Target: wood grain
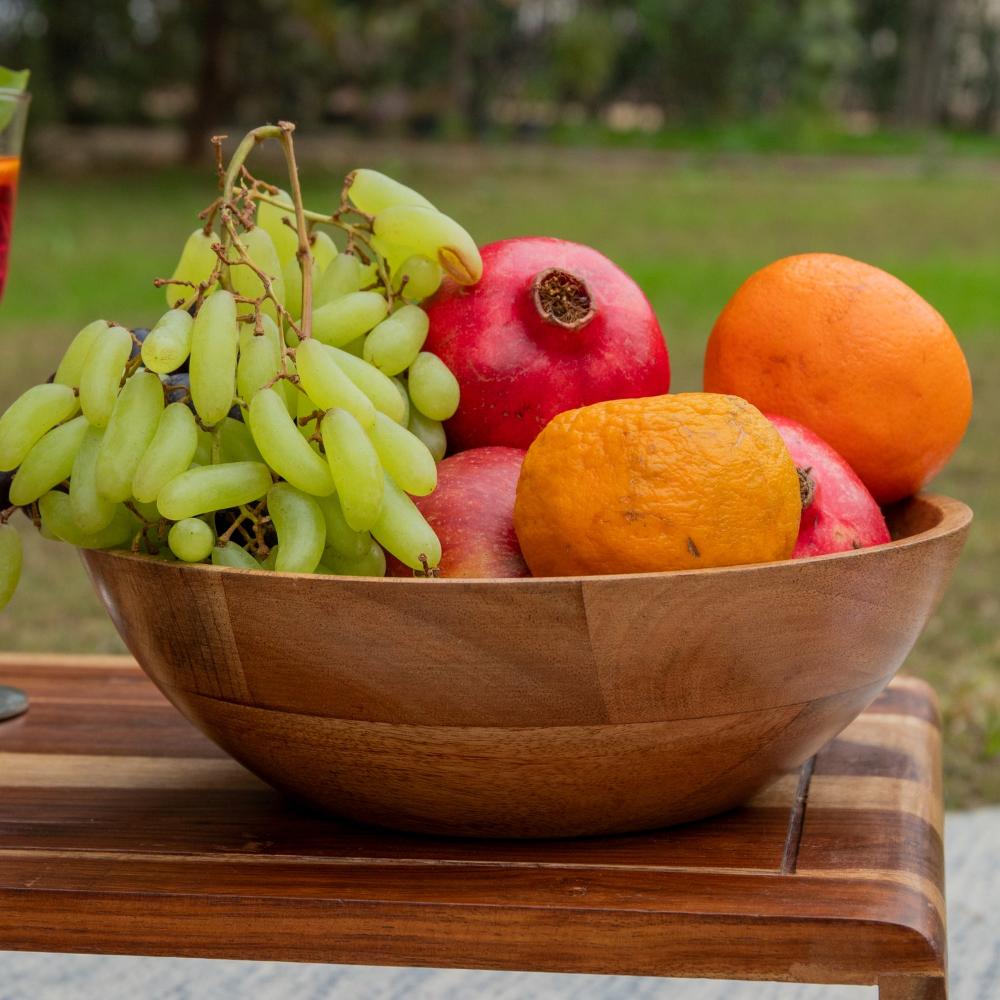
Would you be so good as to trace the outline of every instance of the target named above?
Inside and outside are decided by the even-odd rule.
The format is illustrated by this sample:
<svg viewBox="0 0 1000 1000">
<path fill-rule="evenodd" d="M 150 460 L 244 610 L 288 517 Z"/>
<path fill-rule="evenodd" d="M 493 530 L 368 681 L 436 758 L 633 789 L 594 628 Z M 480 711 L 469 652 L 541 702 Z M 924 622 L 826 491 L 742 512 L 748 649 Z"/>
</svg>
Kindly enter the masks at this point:
<svg viewBox="0 0 1000 1000">
<path fill-rule="evenodd" d="M 858 715 L 890 680 L 924 626 L 958 557 L 971 515 L 957 500 L 918 497 L 893 512 L 896 540 L 884 546 L 815 559 L 742 567 L 631 576 L 478 581 L 337 578 L 258 573 L 170 563 L 114 552 L 86 552 L 83 557 L 99 593 L 133 654 L 168 698 L 220 747 L 272 785 L 331 814 L 412 831 L 470 836 L 549 837 L 618 833 L 686 822 L 732 808 L 802 762 Z"/>
<path fill-rule="evenodd" d="M 811 782 L 790 772 L 747 805 L 714 819 L 652 833 L 562 840 L 478 840 L 418 837 L 326 819 L 241 772 L 173 711 L 131 660 L 73 661 L 0 657 L 0 682 L 18 681 L 81 718 L 100 718 L 108 750 L 96 752 L 92 725 L 63 728 L 63 720 L 35 707 L 21 719 L 0 725 L 0 949 L 114 953 L 879 984 L 883 995 L 897 1000 L 944 998 L 944 913 L 940 837 L 930 818 L 940 794 L 936 714 L 929 688 L 908 678 L 895 681 L 843 735 L 818 753 Z M 93 694 L 109 683 L 130 692 L 125 702 L 103 708 Z M 803 792 L 798 839 L 794 820 L 797 788 Z"/>
</svg>

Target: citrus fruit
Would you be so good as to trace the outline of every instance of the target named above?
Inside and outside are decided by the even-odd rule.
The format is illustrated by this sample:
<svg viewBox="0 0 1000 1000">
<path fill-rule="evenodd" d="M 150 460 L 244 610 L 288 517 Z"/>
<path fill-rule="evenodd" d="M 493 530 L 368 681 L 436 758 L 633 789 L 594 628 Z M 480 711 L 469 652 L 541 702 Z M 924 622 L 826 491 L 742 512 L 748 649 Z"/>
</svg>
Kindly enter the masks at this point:
<svg viewBox="0 0 1000 1000">
<path fill-rule="evenodd" d="M 783 258 L 755 273 L 740 287 L 719 316 L 708 343 L 704 374 L 705 391 L 740 395 L 763 410 L 797 420 L 830 444 L 852 467 L 879 503 L 886 504 L 915 493 L 943 467 L 963 436 L 971 414 L 972 392 L 968 368 L 959 344 L 943 318 L 911 288 L 883 270 L 843 256 L 813 253 Z"/>
<path fill-rule="evenodd" d="M 534 576 L 556 576 L 663 571 L 763 562 L 790 557 L 798 534 L 801 507 L 798 473 L 777 430 L 754 406 L 736 397 L 701 392 L 602 402 L 558 414 L 542 431 L 527 451 L 518 485 L 513 521 L 524 557 Z"/>
</svg>

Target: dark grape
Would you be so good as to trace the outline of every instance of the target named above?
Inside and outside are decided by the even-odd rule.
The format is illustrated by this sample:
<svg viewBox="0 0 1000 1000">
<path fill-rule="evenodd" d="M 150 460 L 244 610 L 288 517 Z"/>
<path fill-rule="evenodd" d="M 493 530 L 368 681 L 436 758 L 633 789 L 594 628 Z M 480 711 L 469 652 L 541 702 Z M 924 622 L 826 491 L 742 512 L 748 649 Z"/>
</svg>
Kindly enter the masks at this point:
<svg viewBox="0 0 1000 1000">
<path fill-rule="evenodd" d="M 4 471 L 0 472 L 0 511 L 5 510 L 11 506 L 9 493 L 11 483 L 14 477 L 16 470 Z"/>
<path fill-rule="evenodd" d="M 166 403 L 184 401 L 194 412 L 194 407 L 190 395 L 190 376 L 187 370 L 179 370 L 160 377 L 166 389 L 165 393 Z M 243 413 L 239 406 L 234 403 L 227 416 L 244 423 Z"/>
<path fill-rule="evenodd" d="M 130 360 L 138 357 L 141 351 L 141 346 L 150 332 L 149 328 L 140 328 L 135 328 L 131 331 L 134 339 L 132 349 L 130 355 Z"/>
</svg>

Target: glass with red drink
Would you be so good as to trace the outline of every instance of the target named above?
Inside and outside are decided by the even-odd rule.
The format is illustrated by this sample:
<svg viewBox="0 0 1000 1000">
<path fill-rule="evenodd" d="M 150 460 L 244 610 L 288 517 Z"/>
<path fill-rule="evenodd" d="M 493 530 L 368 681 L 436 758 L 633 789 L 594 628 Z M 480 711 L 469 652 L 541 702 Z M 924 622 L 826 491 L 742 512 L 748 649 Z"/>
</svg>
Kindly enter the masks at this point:
<svg viewBox="0 0 1000 1000">
<path fill-rule="evenodd" d="M 0 87 L 0 299 L 6 282 L 14 209 L 20 166 L 21 149 L 30 98 L 27 92 Z"/>
</svg>

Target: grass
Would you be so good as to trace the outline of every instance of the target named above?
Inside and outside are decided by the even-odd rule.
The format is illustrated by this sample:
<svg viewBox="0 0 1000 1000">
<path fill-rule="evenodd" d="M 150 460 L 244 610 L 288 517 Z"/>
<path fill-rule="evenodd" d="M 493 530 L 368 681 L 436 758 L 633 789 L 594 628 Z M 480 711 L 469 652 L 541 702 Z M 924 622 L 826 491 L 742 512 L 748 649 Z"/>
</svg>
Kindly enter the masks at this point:
<svg viewBox="0 0 1000 1000">
<path fill-rule="evenodd" d="M 438 152 L 375 164 L 418 187 L 467 224 L 481 241 L 517 234 L 546 233 L 594 244 L 629 270 L 646 290 L 662 321 L 675 365 L 675 389 L 698 389 L 703 342 L 716 314 L 745 275 L 784 253 L 821 249 L 851 254 L 889 269 L 914 286 L 949 318 L 969 357 L 978 395 L 969 437 L 935 487 L 970 502 L 978 516 L 965 555 L 941 607 L 908 662 L 907 670 L 930 679 L 941 695 L 945 711 L 947 790 L 953 807 L 1000 801 L 1000 600 L 995 581 L 1000 532 L 995 433 L 1000 419 L 1000 316 L 1000 177 L 987 169 L 914 170 L 911 164 L 812 164 L 808 168 L 762 159 L 724 168 L 669 165 L 654 155 L 591 155 L 569 150 L 540 157 L 506 149 L 449 157 Z M 211 178 L 170 171 L 68 179 L 27 175 L 18 211 L 10 285 L 0 311 L 0 404 L 5 404 L 23 387 L 46 376 L 72 332 L 97 315 L 137 324 L 154 319 L 163 301 L 148 281 L 171 270 L 180 241 L 195 226 L 194 213 L 214 195 Z M 0 620 L 0 649 L 106 651 L 122 648 L 73 552 L 30 536 L 22 588 Z M 308 172 L 305 191 L 318 206 L 334 204 L 337 177 L 351 164 L 332 162 L 328 173 Z"/>
</svg>

